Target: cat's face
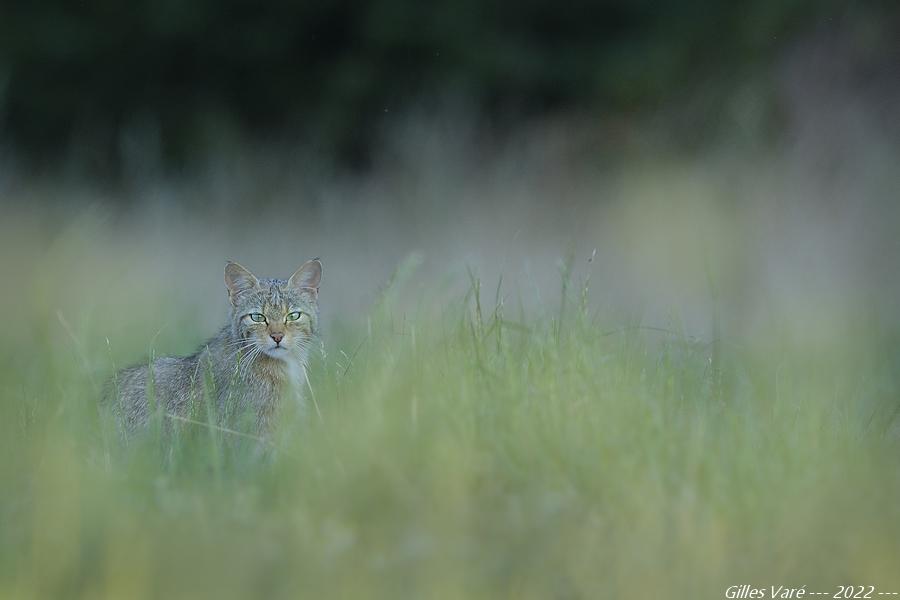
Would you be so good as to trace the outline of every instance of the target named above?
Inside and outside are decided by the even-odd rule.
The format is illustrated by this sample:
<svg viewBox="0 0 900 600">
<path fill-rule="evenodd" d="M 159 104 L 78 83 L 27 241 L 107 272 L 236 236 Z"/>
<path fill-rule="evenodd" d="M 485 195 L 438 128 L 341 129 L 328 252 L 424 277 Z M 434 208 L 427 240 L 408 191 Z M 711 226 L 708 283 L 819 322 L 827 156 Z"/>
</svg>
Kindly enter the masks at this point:
<svg viewBox="0 0 900 600">
<path fill-rule="evenodd" d="M 257 279 L 249 270 L 231 261 L 225 267 L 225 281 L 232 307 L 233 330 L 242 351 L 286 361 L 304 360 L 318 328 L 318 290 L 322 272 L 321 262 L 316 258 L 305 263 L 287 280 L 273 279 Z"/>
</svg>

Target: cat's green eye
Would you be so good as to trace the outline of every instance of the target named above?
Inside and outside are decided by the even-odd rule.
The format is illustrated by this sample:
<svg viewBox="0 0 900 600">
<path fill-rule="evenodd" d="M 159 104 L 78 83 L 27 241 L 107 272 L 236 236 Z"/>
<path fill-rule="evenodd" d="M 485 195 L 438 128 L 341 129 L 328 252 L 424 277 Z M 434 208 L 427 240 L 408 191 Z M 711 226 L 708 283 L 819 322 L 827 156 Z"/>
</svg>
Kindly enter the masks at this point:
<svg viewBox="0 0 900 600">
<path fill-rule="evenodd" d="M 291 321 L 295 321 L 301 318 L 301 317 L 303 313 L 302 313 L 298 311 L 297 311 L 289 313 L 286 317 L 286 320 Z"/>
<path fill-rule="evenodd" d="M 264 315 L 260 313 L 253 313 L 249 314 L 249 316 L 252 321 L 257 323 L 261 323 L 266 322 L 266 319 Z"/>
</svg>

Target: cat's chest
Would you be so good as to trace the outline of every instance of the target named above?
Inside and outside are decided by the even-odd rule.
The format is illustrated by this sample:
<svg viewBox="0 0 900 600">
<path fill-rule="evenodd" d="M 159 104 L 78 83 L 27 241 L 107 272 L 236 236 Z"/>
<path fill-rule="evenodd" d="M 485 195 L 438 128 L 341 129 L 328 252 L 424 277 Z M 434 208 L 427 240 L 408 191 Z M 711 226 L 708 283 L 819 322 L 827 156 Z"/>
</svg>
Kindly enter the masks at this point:
<svg viewBox="0 0 900 600">
<path fill-rule="evenodd" d="M 260 369 L 250 374 L 242 383 L 243 392 L 253 404 L 271 404 L 282 398 L 300 395 L 304 378 L 303 369 L 300 365 L 286 364 L 276 369 Z"/>
</svg>

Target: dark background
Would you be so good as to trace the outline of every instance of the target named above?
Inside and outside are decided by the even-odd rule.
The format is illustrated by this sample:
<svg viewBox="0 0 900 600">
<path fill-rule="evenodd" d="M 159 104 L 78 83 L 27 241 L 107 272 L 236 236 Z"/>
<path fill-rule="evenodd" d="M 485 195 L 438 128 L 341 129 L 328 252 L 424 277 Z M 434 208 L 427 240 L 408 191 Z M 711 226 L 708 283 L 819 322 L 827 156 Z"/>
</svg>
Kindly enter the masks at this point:
<svg viewBox="0 0 900 600">
<path fill-rule="evenodd" d="M 556 2 L 477 0 L 378 0 L 374 2 L 264 2 L 195 0 L 32 2 L 6 0 L 0 8 L 0 131 L 5 149 L 21 169 L 51 169 L 78 154 L 80 168 L 87 176 L 114 179 L 121 174 L 123 149 L 135 135 L 141 144 L 154 143 L 164 169 L 180 171 L 229 136 L 251 143 L 299 142 L 337 163 L 355 169 L 367 169 L 384 119 L 413 108 L 451 102 L 484 116 L 484 122 L 502 131 L 551 114 L 579 112 L 630 117 L 658 111 L 702 89 L 706 99 L 696 110 L 713 116 L 738 82 L 765 81 L 772 61 L 803 35 L 822 27 L 862 29 L 880 53 L 893 52 L 879 64 L 899 64 L 892 32 L 900 31 L 898 2 L 843 3 L 832 0 L 756 0 L 738 3 L 716 0 L 619 0 Z M 683 142 L 701 145 L 718 134 L 714 117 L 699 132 L 690 118 Z M 778 131 L 779 100 L 763 94 L 763 132 Z"/>
</svg>

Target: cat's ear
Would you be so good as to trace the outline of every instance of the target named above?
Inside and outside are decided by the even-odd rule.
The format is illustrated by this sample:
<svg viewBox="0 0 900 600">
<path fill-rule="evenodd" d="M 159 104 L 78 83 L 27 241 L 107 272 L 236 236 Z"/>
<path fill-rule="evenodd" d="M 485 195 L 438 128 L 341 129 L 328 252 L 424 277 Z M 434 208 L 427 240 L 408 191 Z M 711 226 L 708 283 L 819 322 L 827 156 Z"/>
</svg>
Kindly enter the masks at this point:
<svg viewBox="0 0 900 600">
<path fill-rule="evenodd" d="M 234 303 L 238 295 L 243 292 L 255 289 L 259 284 L 258 280 L 249 270 L 237 263 L 228 261 L 225 267 L 224 274 L 225 284 L 228 291 L 229 299 Z"/>
<path fill-rule="evenodd" d="M 293 273 L 287 282 L 289 286 L 300 289 L 310 289 L 317 292 L 320 284 L 322 273 L 322 263 L 317 257 L 306 262 Z"/>
</svg>

